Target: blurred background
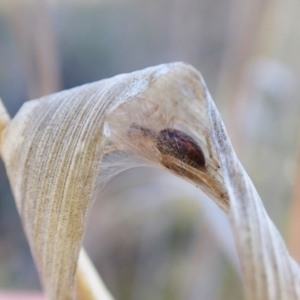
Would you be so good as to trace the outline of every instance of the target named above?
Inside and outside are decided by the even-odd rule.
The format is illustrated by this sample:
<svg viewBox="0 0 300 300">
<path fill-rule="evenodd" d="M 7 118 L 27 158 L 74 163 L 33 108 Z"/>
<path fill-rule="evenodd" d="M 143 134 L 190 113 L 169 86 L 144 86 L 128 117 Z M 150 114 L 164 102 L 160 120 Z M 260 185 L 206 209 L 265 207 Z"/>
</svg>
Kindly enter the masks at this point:
<svg viewBox="0 0 300 300">
<path fill-rule="evenodd" d="M 12 117 L 25 101 L 75 86 L 166 62 L 185 61 L 200 70 L 220 111 L 237 154 L 258 190 L 269 214 L 283 236 L 294 258 L 300 262 L 300 189 L 298 185 L 300 174 L 299 162 L 300 68 L 300 2 L 295 0 L 165 0 L 109 0 L 70 1 L 56 0 L 0 1 L 0 96 Z M 214 203 L 194 187 L 160 170 L 148 168 L 128 170 L 114 178 L 97 198 L 90 217 L 84 244 L 106 284 L 116 299 L 151 300 L 242 299 L 242 283 L 231 231 L 227 218 Z M 40 290 L 40 284 L 16 209 L 2 161 L 0 161 L 0 290 Z"/>
</svg>

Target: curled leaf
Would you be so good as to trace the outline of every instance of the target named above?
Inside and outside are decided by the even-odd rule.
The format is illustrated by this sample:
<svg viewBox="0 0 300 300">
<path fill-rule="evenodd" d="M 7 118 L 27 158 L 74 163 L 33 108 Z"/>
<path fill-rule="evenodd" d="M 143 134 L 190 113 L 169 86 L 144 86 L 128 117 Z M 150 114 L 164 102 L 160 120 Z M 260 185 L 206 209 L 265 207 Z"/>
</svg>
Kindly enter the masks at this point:
<svg viewBox="0 0 300 300">
<path fill-rule="evenodd" d="M 247 299 L 300 299 L 299 269 L 288 253 L 280 235 L 270 220 L 252 183 L 235 155 L 218 112 L 198 71 L 182 63 L 173 63 L 150 68 L 140 71 L 89 84 L 25 103 L 13 120 L 7 125 L 2 135 L 1 153 L 5 163 L 20 215 L 45 291 L 50 299 L 67 299 L 75 297 L 75 289 L 77 264 L 88 211 L 91 206 L 92 193 L 101 187 L 113 176 L 129 167 L 148 164 L 166 168 L 176 175 L 189 181 L 200 188 L 226 212 L 230 215 L 245 281 Z"/>
</svg>

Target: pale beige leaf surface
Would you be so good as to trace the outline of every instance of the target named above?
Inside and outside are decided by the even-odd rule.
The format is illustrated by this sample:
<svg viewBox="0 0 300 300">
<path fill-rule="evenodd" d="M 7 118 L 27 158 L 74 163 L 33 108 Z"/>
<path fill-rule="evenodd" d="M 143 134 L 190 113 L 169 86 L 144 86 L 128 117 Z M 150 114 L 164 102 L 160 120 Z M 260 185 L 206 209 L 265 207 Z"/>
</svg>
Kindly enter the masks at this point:
<svg viewBox="0 0 300 300">
<path fill-rule="evenodd" d="M 101 188 L 109 178 L 126 168 L 144 164 L 154 164 L 165 167 L 174 173 L 198 186 L 226 212 L 230 215 L 243 272 L 247 299 L 300 299 L 299 268 L 289 255 L 282 239 L 268 216 L 252 183 L 235 155 L 220 117 L 200 75 L 195 69 L 182 63 L 173 63 L 159 66 L 97 82 L 35 100 L 27 102 L 2 133 L 1 150 L 22 222 L 48 299 L 71 299 L 75 297 L 75 276 L 81 243 L 93 191 Z M 203 154 L 205 158 L 205 165 L 201 158 Z M 193 138 L 187 140 L 186 135 Z"/>
</svg>

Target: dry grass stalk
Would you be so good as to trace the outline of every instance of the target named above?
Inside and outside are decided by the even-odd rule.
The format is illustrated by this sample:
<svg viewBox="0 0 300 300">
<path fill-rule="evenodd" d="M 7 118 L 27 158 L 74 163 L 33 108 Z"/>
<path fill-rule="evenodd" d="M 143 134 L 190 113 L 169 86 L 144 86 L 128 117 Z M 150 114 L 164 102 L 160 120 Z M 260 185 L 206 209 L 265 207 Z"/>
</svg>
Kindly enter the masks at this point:
<svg viewBox="0 0 300 300">
<path fill-rule="evenodd" d="M 77 288 L 76 287 L 77 295 L 77 300 L 88 300 L 92 299 L 107 300 L 113 300 L 112 296 L 105 286 L 93 265 L 88 256 L 82 247 L 79 256 L 77 272 L 76 276 Z"/>
<path fill-rule="evenodd" d="M 1 150 L 22 222 L 47 296 L 51 299 L 69 299 L 75 297 L 75 274 L 88 211 L 99 174 L 101 187 L 112 176 L 124 169 L 141 164 L 155 164 L 166 168 L 203 189 L 230 217 L 243 272 L 247 299 L 300 299 L 299 268 L 289 255 L 283 241 L 274 225 L 269 218 L 251 181 L 235 155 L 218 112 L 199 73 L 190 66 L 180 63 L 175 63 L 155 67 L 97 82 L 28 102 L 24 105 L 16 116 L 6 127 L 2 135 Z"/>
</svg>

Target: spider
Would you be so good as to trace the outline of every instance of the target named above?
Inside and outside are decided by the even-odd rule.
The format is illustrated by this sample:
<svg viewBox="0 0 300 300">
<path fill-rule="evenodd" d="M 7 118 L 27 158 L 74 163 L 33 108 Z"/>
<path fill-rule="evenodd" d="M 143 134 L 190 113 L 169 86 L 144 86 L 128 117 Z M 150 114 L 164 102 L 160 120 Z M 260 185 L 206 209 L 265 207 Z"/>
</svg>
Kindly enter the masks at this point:
<svg viewBox="0 0 300 300">
<path fill-rule="evenodd" d="M 112 131 L 112 140 L 116 143 L 113 147 L 127 151 L 133 151 L 148 161 L 153 161 L 154 157 L 159 159 L 160 164 L 181 177 L 188 179 L 197 186 L 199 185 L 210 195 L 218 199 L 222 198 L 222 203 L 228 200 L 227 193 L 222 184 L 222 179 L 218 170 L 220 167 L 218 162 L 215 158 L 210 141 L 208 129 L 198 121 L 195 116 L 198 112 L 188 114 L 188 116 L 182 113 L 182 109 L 180 102 L 176 102 L 171 105 L 168 104 L 164 112 L 163 102 L 161 109 L 159 104 L 152 100 L 146 98 L 138 97 L 144 102 L 137 102 L 134 100 L 121 107 L 110 121 Z M 205 138 L 206 151 L 204 152 L 200 146 L 192 137 L 181 130 L 183 126 L 189 127 L 192 122 L 194 130 Z M 173 129 L 173 124 L 179 127 Z M 159 128 L 157 131 L 153 128 Z M 173 110 L 169 112 L 169 108 Z M 184 120 L 188 118 L 187 122 Z"/>
<path fill-rule="evenodd" d="M 143 156 L 152 156 L 142 148 L 145 138 L 151 143 L 160 154 L 160 161 L 166 168 L 173 169 L 173 164 L 183 163 L 190 167 L 203 171 L 214 167 L 219 168 L 218 163 L 214 158 L 207 129 L 196 120 L 192 113 L 188 115 L 189 123 L 199 123 L 194 126 L 195 130 L 200 133 L 205 137 L 207 147 L 208 157 L 205 158 L 204 152 L 198 143 L 190 136 L 180 129 L 185 123 L 184 119 L 188 117 L 182 114 L 182 108 L 179 101 L 175 102 L 171 106 L 168 102 L 167 113 L 162 113 L 166 104 L 162 101 L 161 105 L 151 99 L 138 96 L 135 100 L 129 102 L 122 106 L 115 115 L 115 120 L 111 124 L 118 125 L 112 131 L 116 133 L 117 139 L 125 141 L 124 136 L 127 135 L 130 139 L 131 147 L 135 147 L 135 150 L 143 152 Z M 173 128 L 172 124 L 178 124 L 179 128 Z M 152 125 L 161 129 L 159 130 L 152 129 Z M 186 124 L 188 128 L 191 124 Z M 173 159 L 177 159 L 177 162 Z"/>
<path fill-rule="evenodd" d="M 180 160 L 190 166 L 197 169 L 205 169 L 205 158 L 202 150 L 200 146 L 198 146 L 196 142 L 193 138 L 181 131 L 176 129 L 168 128 L 161 130 L 157 134 L 150 129 L 140 126 L 133 122 L 130 128 L 138 130 L 144 134 L 145 136 L 152 137 L 154 140 L 155 145 L 159 152 L 164 155 L 168 155 L 176 158 Z M 163 165 L 165 163 L 162 161 Z"/>
</svg>

